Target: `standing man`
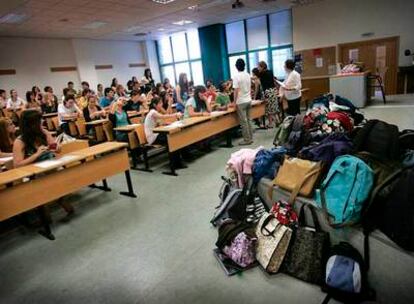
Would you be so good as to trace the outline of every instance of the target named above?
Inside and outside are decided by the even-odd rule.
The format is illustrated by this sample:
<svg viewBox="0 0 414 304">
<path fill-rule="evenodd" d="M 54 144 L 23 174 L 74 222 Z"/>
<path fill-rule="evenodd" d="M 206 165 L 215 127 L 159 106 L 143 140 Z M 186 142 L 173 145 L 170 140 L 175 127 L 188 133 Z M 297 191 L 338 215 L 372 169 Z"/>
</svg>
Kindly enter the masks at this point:
<svg viewBox="0 0 414 304">
<path fill-rule="evenodd" d="M 236 105 L 238 115 L 240 124 L 242 129 L 243 141 L 240 142 L 239 145 L 249 145 L 253 143 L 253 133 L 250 121 L 251 97 L 251 79 L 249 74 L 245 70 L 245 63 L 243 59 L 239 58 L 236 62 L 235 66 L 238 71 L 233 79 L 234 97 L 234 102 Z"/>
</svg>

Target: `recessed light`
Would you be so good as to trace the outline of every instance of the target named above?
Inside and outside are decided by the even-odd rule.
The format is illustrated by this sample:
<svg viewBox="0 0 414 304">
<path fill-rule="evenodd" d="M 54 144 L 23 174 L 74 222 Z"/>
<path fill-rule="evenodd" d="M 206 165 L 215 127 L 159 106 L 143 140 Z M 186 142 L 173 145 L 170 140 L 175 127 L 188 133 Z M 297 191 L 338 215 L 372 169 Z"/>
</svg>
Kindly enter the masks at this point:
<svg viewBox="0 0 414 304">
<path fill-rule="evenodd" d="M 23 14 L 15 14 L 11 13 L 5 15 L 0 18 L 0 23 L 13 24 L 21 23 L 28 18 L 27 17 L 27 16 Z"/>
<path fill-rule="evenodd" d="M 196 10 L 198 7 L 198 5 L 191 5 L 193 6 L 189 6 L 188 9 L 191 10 Z"/>
<path fill-rule="evenodd" d="M 193 22 L 194 21 L 186 20 L 179 20 L 181 21 L 174 22 L 171 24 L 183 26 L 184 25 L 188 24 L 192 24 Z"/>
<path fill-rule="evenodd" d="M 153 2 L 161 4 L 166 4 L 176 1 L 174 0 L 152 0 Z"/>
<path fill-rule="evenodd" d="M 125 29 L 123 31 L 128 33 L 137 31 L 138 30 L 142 29 L 142 26 L 138 26 L 139 25 L 135 26 L 132 26 Z"/>
<path fill-rule="evenodd" d="M 83 26 L 82 27 L 82 28 L 87 29 L 95 29 L 99 28 L 108 24 L 107 22 L 99 21 L 95 21 L 93 22 L 92 22 Z"/>
<path fill-rule="evenodd" d="M 162 28 L 159 28 L 158 31 L 164 31 L 166 29 Z"/>
</svg>

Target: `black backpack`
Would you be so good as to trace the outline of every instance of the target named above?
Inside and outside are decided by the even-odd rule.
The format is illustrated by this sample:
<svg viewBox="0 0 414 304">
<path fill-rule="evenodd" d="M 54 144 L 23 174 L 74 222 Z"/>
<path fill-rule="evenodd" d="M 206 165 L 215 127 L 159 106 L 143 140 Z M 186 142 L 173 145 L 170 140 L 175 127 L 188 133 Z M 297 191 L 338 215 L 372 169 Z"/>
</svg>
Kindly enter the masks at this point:
<svg viewBox="0 0 414 304">
<path fill-rule="evenodd" d="M 367 238 L 370 231 L 378 228 L 394 242 L 402 248 L 408 251 L 414 251 L 414 206 L 413 202 L 414 192 L 414 168 L 406 168 L 398 171 L 387 179 L 383 184 L 373 195 L 374 202 L 367 214 L 367 218 L 363 222 L 364 226 L 364 230 L 366 237 L 365 242 L 366 250 L 369 251 L 368 240 Z"/>
<path fill-rule="evenodd" d="M 369 120 L 358 132 L 353 139 L 355 151 L 359 152 L 364 151 L 369 152 L 381 159 L 398 160 L 400 159 L 399 136 L 399 132 L 398 127 L 379 120 Z"/>
<path fill-rule="evenodd" d="M 400 132 L 399 141 L 400 148 L 402 151 L 407 150 L 414 150 L 414 130 L 407 129 Z"/>
<path fill-rule="evenodd" d="M 327 295 L 322 303 L 327 304 L 331 298 L 344 303 L 354 304 L 369 300 L 375 300 L 375 292 L 369 287 L 367 279 L 367 271 L 368 269 L 361 254 L 350 244 L 345 241 L 331 247 L 326 263 L 324 282 L 322 286 L 322 291 L 326 292 Z"/>
</svg>

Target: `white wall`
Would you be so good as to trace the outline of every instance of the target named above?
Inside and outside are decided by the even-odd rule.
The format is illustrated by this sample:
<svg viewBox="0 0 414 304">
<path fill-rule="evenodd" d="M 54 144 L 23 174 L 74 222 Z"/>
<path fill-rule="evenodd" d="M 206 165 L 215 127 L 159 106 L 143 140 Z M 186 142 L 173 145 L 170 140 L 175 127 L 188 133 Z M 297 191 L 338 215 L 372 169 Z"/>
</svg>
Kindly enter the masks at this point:
<svg viewBox="0 0 414 304">
<path fill-rule="evenodd" d="M 49 85 L 53 87 L 57 95 L 61 94 L 68 81 L 74 81 L 76 89 L 80 87 L 80 82 L 85 80 L 89 82 L 93 90 L 99 82 L 108 87 L 113 77 L 117 77 L 120 83 L 125 85 L 132 76 L 142 77 L 145 67 L 131 68 L 127 64 L 134 63 L 144 63 L 148 66 L 145 42 L 95 40 L 83 39 L 60 39 L 12 38 L 0 37 L 0 69 L 16 69 L 16 75 L 0 75 L 0 88 L 8 91 L 12 88 L 17 89 L 20 96 L 24 97 L 26 91 L 31 89 L 32 85 L 37 85 L 43 90 L 44 86 Z M 49 67 L 61 67 L 76 66 L 79 70 L 71 72 L 51 72 Z M 96 70 L 94 65 L 112 65 L 113 69 L 103 70 Z M 158 74 L 158 67 L 156 73 Z"/>
<path fill-rule="evenodd" d="M 293 38 L 295 50 L 309 49 L 327 46 L 333 46 L 339 43 L 343 43 L 394 36 L 400 36 L 399 65 L 410 65 L 410 57 L 404 56 L 404 50 L 409 49 L 414 50 L 414 0 L 324 0 L 308 6 L 300 6 L 293 8 Z M 367 38 L 362 37 L 361 34 L 373 31 L 374 36 Z"/>
</svg>

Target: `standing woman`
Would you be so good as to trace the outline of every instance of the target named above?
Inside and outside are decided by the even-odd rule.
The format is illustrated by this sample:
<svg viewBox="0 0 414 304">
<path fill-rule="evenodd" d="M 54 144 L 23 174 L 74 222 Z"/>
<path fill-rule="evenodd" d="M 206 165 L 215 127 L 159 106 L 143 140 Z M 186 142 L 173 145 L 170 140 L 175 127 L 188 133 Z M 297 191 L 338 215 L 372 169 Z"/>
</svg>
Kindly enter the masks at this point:
<svg viewBox="0 0 414 304">
<path fill-rule="evenodd" d="M 264 61 L 260 61 L 258 66 L 260 83 L 261 83 L 262 89 L 264 93 L 264 99 L 266 102 L 266 110 L 265 112 L 268 119 L 268 123 L 267 127 L 272 128 L 276 119 L 276 115 L 278 114 L 279 110 L 278 100 L 274 80 L 274 76 L 272 71 L 268 69 L 267 65 Z"/>
<path fill-rule="evenodd" d="M 300 74 L 294 70 L 295 66 L 295 62 L 290 59 L 285 61 L 285 66 L 284 66 L 287 76 L 284 82 L 284 86 L 282 87 L 282 91 L 287 101 L 288 105 L 287 114 L 290 115 L 295 115 L 300 114 L 301 89 L 302 87 Z"/>
<path fill-rule="evenodd" d="M 144 93 L 148 93 L 150 91 L 155 87 L 155 83 L 152 77 L 152 73 L 150 69 L 148 68 L 144 70 L 144 75 L 141 80 L 141 85 L 143 85 L 145 89 L 144 88 Z"/>
<path fill-rule="evenodd" d="M 3 157 L 12 156 L 13 147 L 13 143 L 15 139 L 16 128 L 11 119 L 5 117 L 1 117 L 0 120 L 0 157 Z"/>
<path fill-rule="evenodd" d="M 177 87 L 176 85 L 175 94 L 176 106 L 176 110 L 180 112 L 184 112 L 185 107 L 187 99 L 189 98 L 189 84 L 188 80 L 187 75 L 186 73 L 180 73 L 179 76 L 179 81 Z"/>
</svg>

